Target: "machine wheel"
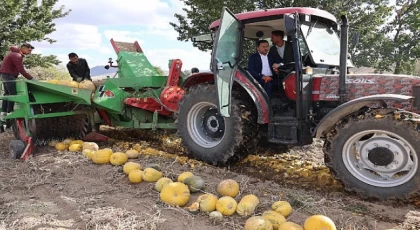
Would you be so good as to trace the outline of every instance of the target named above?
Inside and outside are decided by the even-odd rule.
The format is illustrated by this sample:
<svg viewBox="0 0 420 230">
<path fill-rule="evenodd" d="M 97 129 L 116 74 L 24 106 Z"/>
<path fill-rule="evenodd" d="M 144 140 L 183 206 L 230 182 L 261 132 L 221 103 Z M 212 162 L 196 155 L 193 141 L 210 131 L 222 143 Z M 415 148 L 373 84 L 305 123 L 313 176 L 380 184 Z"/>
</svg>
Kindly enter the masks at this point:
<svg viewBox="0 0 420 230">
<path fill-rule="evenodd" d="M 21 140 L 11 140 L 9 144 L 9 148 L 10 156 L 12 159 L 19 159 L 23 153 L 25 149 L 25 143 Z"/>
<path fill-rule="evenodd" d="M 238 95 L 240 91 L 234 90 L 232 97 L 231 117 L 223 117 L 218 114 L 217 103 L 217 94 L 214 85 L 198 85 L 190 88 L 189 92 L 183 98 L 179 104 L 178 123 L 178 130 L 184 144 L 187 148 L 189 153 L 195 158 L 204 162 L 215 165 L 221 165 L 236 162 L 246 156 L 248 152 L 253 150 L 257 143 L 258 139 L 258 129 L 256 119 L 256 113 L 252 104 L 244 98 L 247 97 Z"/>
<path fill-rule="evenodd" d="M 335 130 L 336 132 L 330 139 L 325 141 L 324 152 L 326 155 L 326 163 L 332 170 L 336 176 L 344 185 L 347 190 L 356 192 L 361 196 L 378 198 L 379 199 L 389 199 L 398 198 L 407 199 L 412 194 L 420 190 L 420 172 L 419 168 L 420 150 L 420 146 L 418 142 L 420 139 L 420 135 L 415 126 L 406 121 L 395 120 L 390 116 L 379 119 L 367 118 L 362 120 L 350 119 L 347 123 L 337 126 Z"/>
</svg>

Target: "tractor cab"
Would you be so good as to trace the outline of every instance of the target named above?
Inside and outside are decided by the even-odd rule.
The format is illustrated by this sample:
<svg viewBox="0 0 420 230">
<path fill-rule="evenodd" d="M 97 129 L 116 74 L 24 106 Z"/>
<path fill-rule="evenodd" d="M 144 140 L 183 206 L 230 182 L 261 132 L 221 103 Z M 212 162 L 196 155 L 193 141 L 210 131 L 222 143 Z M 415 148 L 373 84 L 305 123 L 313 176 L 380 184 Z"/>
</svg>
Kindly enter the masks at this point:
<svg viewBox="0 0 420 230">
<path fill-rule="evenodd" d="M 239 78 L 248 79 L 253 82 L 252 89 L 247 89 L 253 97 L 259 112 L 266 106 L 266 116 L 259 114 L 258 123 L 263 125 L 269 140 L 274 143 L 291 144 L 303 144 L 312 142 L 309 130 L 313 129 L 311 121 L 313 102 L 319 98 L 319 87 L 322 75 L 342 73 L 347 72 L 347 67 L 353 67 L 352 62 L 348 59 L 347 50 L 347 43 L 342 47 L 339 35 L 340 31 L 335 16 L 323 10 L 311 8 L 300 8 L 281 8 L 241 13 L 235 15 L 227 8 L 223 9 L 220 19 L 214 22 L 210 26 L 212 33 L 192 38 L 193 42 L 213 42 L 211 69 L 214 75 L 218 101 L 218 109 L 221 116 L 229 117 L 231 113 L 232 98 L 232 91 L 234 84 L 238 83 L 246 88 L 249 84 Z M 271 42 L 271 32 L 279 30 L 284 32 L 284 51 L 283 62 L 277 73 L 273 73 L 273 78 L 278 77 L 280 82 L 272 88 L 273 94 L 270 98 L 263 87 L 245 68 L 249 58 L 243 53 L 251 48 L 252 52 L 257 52 L 255 42 L 262 39 Z M 286 101 L 278 99 L 280 87 L 284 90 Z M 346 46 L 345 54 L 340 50 Z M 341 57 L 346 57 L 343 65 Z M 305 137 L 301 137 L 300 133 L 305 133 Z M 348 37 L 346 29 L 344 36 Z"/>
</svg>

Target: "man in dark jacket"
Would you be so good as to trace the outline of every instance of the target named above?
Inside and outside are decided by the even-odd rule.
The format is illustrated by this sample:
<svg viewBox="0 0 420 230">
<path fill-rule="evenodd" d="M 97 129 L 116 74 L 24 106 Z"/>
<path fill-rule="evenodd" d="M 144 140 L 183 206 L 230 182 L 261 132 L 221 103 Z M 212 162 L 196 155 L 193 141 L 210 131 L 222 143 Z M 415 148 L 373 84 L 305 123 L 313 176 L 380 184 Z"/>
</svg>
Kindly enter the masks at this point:
<svg viewBox="0 0 420 230">
<path fill-rule="evenodd" d="M 247 68 L 248 72 L 262 85 L 268 95 L 271 97 L 273 84 L 279 84 L 278 80 L 275 76 L 277 71 L 273 68 L 275 61 L 274 57 L 268 53 L 269 49 L 269 43 L 265 40 L 258 40 L 257 43 L 257 52 L 249 56 Z"/>
<path fill-rule="evenodd" d="M 84 58 L 78 58 L 78 55 L 74 53 L 71 53 L 68 55 L 70 60 L 67 65 L 67 68 L 71 76 L 74 81 L 80 82 L 84 80 L 90 80 L 91 82 L 90 69 L 87 62 Z"/>
<path fill-rule="evenodd" d="M 10 52 L 5 56 L 0 69 L 1 80 L 3 81 L 4 91 L 4 95 L 17 95 L 16 86 L 16 79 L 20 73 L 27 79 L 31 80 L 34 78 L 30 74 L 25 71 L 23 64 L 23 60 L 24 56 L 30 54 L 34 47 L 28 43 L 23 43 L 20 48 L 13 46 L 9 48 Z M 5 116 L 7 113 L 11 113 L 13 111 L 14 103 L 15 102 L 11 101 L 3 100 L 2 105 L 2 109 L 1 116 Z"/>
</svg>

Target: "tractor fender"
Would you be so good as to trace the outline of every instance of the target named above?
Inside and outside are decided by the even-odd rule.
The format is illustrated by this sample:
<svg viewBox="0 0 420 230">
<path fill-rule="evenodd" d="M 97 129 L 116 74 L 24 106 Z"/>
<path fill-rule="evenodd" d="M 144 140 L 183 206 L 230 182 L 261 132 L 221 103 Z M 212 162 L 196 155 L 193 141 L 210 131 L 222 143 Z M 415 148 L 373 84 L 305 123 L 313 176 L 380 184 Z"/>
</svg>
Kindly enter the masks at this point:
<svg viewBox="0 0 420 230">
<path fill-rule="evenodd" d="M 271 106 L 269 102 L 269 98 L 265 91 L 259 83 L 248 73 L 243 69 L 239 67 L 234 74 L 234 79 L 235 85 L 239 85 L 243 89 L 245 90 L 254 102 L 257 109 L 258 115 L 257 123 L 262 124 L 269 123 L 270 119 L 272 115 L 272 111 Z M 185 89 L 197 84 L 207 83 L 214 84 L 214 76 L 212 72 L 204 72 L 192 75 L 182 83 L 181 87 Z"/>
<path fill-rule="evenodd" d="M 367 96 L 355 99 L 342 104 L 334 109 L 321 119 L 321 120 L 316 127 L 313 133 L 315 138 L 319 138 L 325 135 L 327 131 L 334 127 L 337 122 L 344 117 L 359 110 L 363 107 L 372 103 L 379 102 L 383 105 L 386 106 L 385 100 L 390 100 L 399 101 L 399 102 L 408 100 L 414 98 L 411 96 L 402 95 L 394 94 L 381 94 L 375 95 Z"/>
</svg>

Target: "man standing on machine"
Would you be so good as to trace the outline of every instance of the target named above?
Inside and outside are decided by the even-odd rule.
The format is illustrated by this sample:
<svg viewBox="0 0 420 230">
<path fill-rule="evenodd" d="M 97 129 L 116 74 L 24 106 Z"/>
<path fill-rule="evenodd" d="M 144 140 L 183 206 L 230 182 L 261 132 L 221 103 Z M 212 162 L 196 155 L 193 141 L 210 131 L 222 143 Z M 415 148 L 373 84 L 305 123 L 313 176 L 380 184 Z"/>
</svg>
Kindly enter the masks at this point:
<svg viewBox="0 0 420 230">
<path fill-rule="evenodd" d="M 32 80 L 33 76 L 26 72 L 23 63 L 23 58 L 27 55 L 31 53 L 32 49 L 35 49 L 32 45 L 28 43 L 24 43 L 19 48 L 15 46 L 10 47 L 10 52 L 7 54 L 2 63 L 0 69 L 1 80 L 3 81 L 4 95 L 17 95 L 16 86 L 16 80 L 19 74 L 22 74 L 26 79 Z M 14 102 L 12 101 L 3 100 L 2 105 L 2 111 L 0 115 L 2 117 L 6 116 L 7 114 L 12 112 L 14 107 Z"/>
<path fill-rule="evenodd" d="M 77 54 L 75 53 L 70 53 L 68 56 L 70 60 L 67 65 L 67 68 L 73 80 L 78 82 L 82 82 L 83 80 L 87 80 L 92 81 L 90 74 L 90 69 L 87 62 L 84 58 L 79 58 Z"/>
<path fill-rule="evenodd" d="M 284 36 L 284 32 L 279 30 L 274 30 L 276 31 L 272 31 L 271 38 L 271 39 L 273 43 L 272 47 L 270 48 L 269 55 L 271 55 L 274 59 L 273 69 L 279 69 L 284 63 L 284 55 L 285 47 Z M 286 100 L 284 89 L 282 83 L 285 77 L 281 72 L 277 72 L 277 73 L 279 77 L 279 87 L 278 85 L 280 97 L 282 100 Z"/>
</svg>

